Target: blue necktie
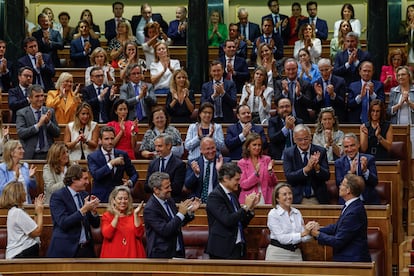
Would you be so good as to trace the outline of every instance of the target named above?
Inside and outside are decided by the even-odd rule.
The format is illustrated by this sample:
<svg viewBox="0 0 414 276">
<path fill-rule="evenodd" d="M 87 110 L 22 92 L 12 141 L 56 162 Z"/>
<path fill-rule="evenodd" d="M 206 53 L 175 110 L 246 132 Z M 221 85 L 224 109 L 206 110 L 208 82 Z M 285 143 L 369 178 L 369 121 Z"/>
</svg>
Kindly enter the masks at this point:
<svg viewBox="0 0 414 276">
<path fill-rule="evenodd" d="M 174 216 L 171 210 L 170 209 L 170 208 L 167 201 L 164 201 L 164 204 L 167 211 L 168 217 L 169 215 L 170 220 L 174 218 Z"/>
<path fill-rule="evenodd" d="M 369 94 L 368 90 L 366 94 L 361 100 L 361 107 L 362 105 L 361 115 L 360 120 L 361 118 L 361 123 L 364 123 L 368 121 L 368 111 L 369 101 L 368 96 L 369 98 Z"/>
<path fill-rule="evenodd" d="M 45 145 L 44 136 L 45 138 L 44 134 L 44 130 L 42 125 L 39 129 L 39 134 L 38 138 L 39 148 L 41 151 L 44 147 Z M 37 121 L 38 123 L 41 117 L 41 111 L 39 110 L 36 111 L 37 117 Z"/>
<path fill-rule="evenodd" d="M 307 179 L 304 192 L 305 193 L 305 197 L 307 197 L 307 198 L 311 196 L 311 184 L 309 180 L 309 177 L 307 177 Z M 307 156 L 308 152 L 303 152 L 303 163 L 305 167 L 308 162 L 308 158 Z"/>
<path fill-rule="evenodd" d="M 327 86 L 329 85 L 328 81 L 324 81 L 325 88 L 324 91 L 324 101 L 325 107 L 327 107 L 331 106 L 331 103 L 329 94 L 327 90 Z"/>
<path fill-rule="evenodd" d="M 86 216 L 85 215 L 82 219 L 82 227 L 80 239 L 80 243 L 83 243 L 89 240 L 90 240 L 89 233 L 86 228 L 86 224 L 84 220 L 85 220 Z M 76 196 L 79 209 L 79 210 L 81 209 L 83 205 L 80 194 L 78 193 L 74 196 Z"/>
<path fill-rule="evenodd" d="M 143 119 L 143 116 L 141 103 L 142 102 L 138 101 L 136 107 L 136 117 L 139 121 Z M 140 90 L 139 92 L 139 87 L 136 83 L 134 86 L 135 94 L 137 96 L 139 96 Z"/>
</svg>

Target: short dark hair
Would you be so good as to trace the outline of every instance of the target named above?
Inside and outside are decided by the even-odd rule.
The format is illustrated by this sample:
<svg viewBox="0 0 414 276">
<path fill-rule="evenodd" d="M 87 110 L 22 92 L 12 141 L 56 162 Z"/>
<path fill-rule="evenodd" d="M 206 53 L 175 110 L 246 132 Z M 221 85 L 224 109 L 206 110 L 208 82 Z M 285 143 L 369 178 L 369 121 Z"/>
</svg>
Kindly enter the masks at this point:
<svg viewBox="0 0 414 276">
<path fill-rule="evenodd" d="M 364 191 L 365 187 L 365 183 L 362 177 L 354 174 L 349 173 L 344 176 L 345 177 L 343 178 L 347 180 L 347 185 L 349 188 L 352 195 L 356 197 L 359 197 L 362 192 Z"/>
<path fill-rule="evenodd" d="M 224 163 L 220 169 L 218 173 L 218 177 L 219 181 L 222 181 L 226 176 L 230 178 L 233 178 L 237 173 L 240 174 L 243 172 L 241 170 L 236 163 L 228 162 L 230 163 Z"/>
<path fill-rule="evenodd" d="M 267 6 L 270 7 L 271 7 L 272 2 L 277 2 L 279 5 L 279 1 L 277 0 L 268 0 L 267 2 Z"/>
<path fill-rule="evenodd" d="M 64 177 L 63 181 L 66 186 L 70 186 L 73 182 L 74 180 L 78 180 L 82 178 L 82 174 L 85 172 L 87 172 L 87 169 L 77 164 L 73 164 L 75 165 L 71 165 L 67 170 Z"/>
<path fill-rule="evenodd" d="M 26 48 L 28 43 L 35 41 L 37 44 L 37 39 L 35 37 L 31 36 L 30 37 L 26 37 L 23 41 L 23 47 Z"/>
<path fill-rule="evenodd" d="M 31 67 L 27 66 L 22 66 L 24 67 L 20 67 L 18 71 L 18 74 L 20 77 L 25 70 L 30 70 L 33 74 L 33 69 Z"/>
<path fill-rule="evenodd" d="M 112 3 L 112 9 L 113 11 L 116 5 L 121 5 L 123 9 L 124 7 L 124 3 L 119 1 L 115 1 L 117 2 Z"/>
<path fill-rule="evenodd" d="M 306 6 L 308 11 L 309 7 L 309 6 L 314 5 L 317 7 L 318 7 L 318 5 L 316 1 L 311 1 L 307 2 Z"/>
<path fill-rule="evenodd" d="M 103 68 L 98 66 L 94 67 L 93 66 L 90 72 L 90 76 L 92 77 L 92 74 L 96 71 L 103 71 Z"/>
<path fill-rule="evenodd" d="M 59 13 L 58 18 L 60 19 L 61 16 L 67 16 L 70 21 L 70 16 L 68 12 L 62 11 L 64 12 Z"/>
<path fill-rule="evenodd" d="M 239 114 L 240 109 L 243 107 L 247 107 L 251 110 L 249 105 L 247 104 L 242 103 L 243 104 L 239 104 L 241 105 L 237 106 L 236 110 L 236 114 Z"/>
<path fill-rule="evenodd" d="M 165 107 L 163 106 L 158 106 L 154 107 L 149 115 L 149 120 L 148 122 L 150 129 L 154 129 L 155 125 L 153 122 L 153 118 L 155 113 L 161 111 L 163 112 L 166 118 L 166 122 L 165 127 L 166 128 L 169 126 L 170 122 L 170 117 Z"/>
<path fill-rule="evenodd" d="M 99 137 L 101 139 L 102 139 L 103 133 L 106 132 L 113 132 L 114 135 L 116 135 L 115 130 L 112 126 L 104 126 L 100 128 Z"/>
<path fill-rule="evenodd" d="M 127 103 L 126 99 L 117 99 L 113 104 L 111 112 L 113 120 L 118 121 L 118 115 L 116 113 L 117 108 L 122 104 L 125 104 L 127 107 L 128 112 L 127 117 L 128 119 L 129 114 L 129 110 L 128 101 Z"/>
<path fill-rule="evenodd" d="M 40 13 L 37 18 L 37 23 L 40 24 L 40 19 L 43 18 L 49 18 L 48 15 L 44 13 Z"/>
<path fill-rule="evenodd" d="M 210 64 L 210 70 L 211 68 L 211 67 L 217 65 L 221 65 L 224 70 L 224 67 L 221 61 L 217 60 L 213 60 Z"/>
</svg>

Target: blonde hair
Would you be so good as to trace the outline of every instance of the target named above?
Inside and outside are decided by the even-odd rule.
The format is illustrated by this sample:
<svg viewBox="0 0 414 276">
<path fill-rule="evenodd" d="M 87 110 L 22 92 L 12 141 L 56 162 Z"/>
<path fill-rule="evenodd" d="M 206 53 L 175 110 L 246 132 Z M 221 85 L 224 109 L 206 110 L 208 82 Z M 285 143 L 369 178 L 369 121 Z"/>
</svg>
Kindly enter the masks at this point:
<svg viewBox="0 0 414 276">
<path fill-rule="evenodd" d="M 17 205 L 17 207 L 22 207 L 22 206 L 26 199 L 26 192 L 24 188 L 24 184 L 20 182 L 16 181 L 12 181 L 5 186 L 0 196 L 0 207 L 3 208 L 9 209 Z"/>
<path fill-rule="evenodd" d="M 91 122 L 93 121 L 93 114 L 92 107 L 86 102 L 82 102 L 80 103 L 79 103 L 76 109 L 74 119 L 73 130 L 78 131 L 81 129 L 82 125 L 80 121 L 79 115 L 82 111 L 82 109 L 87 109 L 89 113 L 89 119 L 87 125 L 90 130 L 91 126 Z"/>
<path fill-rule="evenodd" d="M 190 84 L 189 79 L 188 81 L 188 76 L 187 72 L 183 69 L 177 69 L 179 70 L 175 70 L 171 79 L 170 84 L 170 91 L 173 92 L 177 92 L 177 85 L 176 78 L 179 74 L 183 74 L 186 77 L 185 88 L 189 88 Z"/>
<path fill-rule="evenodd" d="M 13 168 L 13 162 L 12 155 L 14 150 L 20 145 L 21 145 L 20 141 L 16 140 L 10 140 L 4 144 L 3 155 L 3 160 L 8 170 L 12 170 Z"/>
<path fill-rule="evenodd" d="M 62 174 L 60 160 L 62 155 L 68 150 L 64 142 L 60 141 L 53 143 L 49 150 L 47 154 L 47 158 L 46 159 L 49 166 L 51 170 L 57 174 Z M 69 166 L 70 164 L 70 160 L 68 160 L 68 161 L 65 165 L 65 166 Z"/>
<path fill-rule="evenodd" d="M 168 58 L 170 56 L 169 51 L 168 45 L 164 42 L 162 41 L 157 42 L 154 46 L 155 60 L 157 62 L 159 62 L 159 58 L 156 52 L 157 52 L 157 48 L 161 45 L 164 45 L 166 48 Z"/>
<path fill-rule="evenodd" d="M 108 201 L 109 203 L 107 207 L 107 211 L 113 214 L 115 213 L 113 201 L 114 201 L 119 192 L 124 191 L 128 194 L 128 204 L 126 212 L 126 215 L 130 215 L 133 211 L 133 201 L 131 193 L 128 187 L 121 185 L 119 186 L 117 186 L 114 188 L 109 196 Z"/>
<path fill-rule="evenodd" d="M 55 88 L 58 90 L 59 90 L 63 82 L 69 79 L 72 79 L 73 82 L 73 75 L 67 72 L 62 72 L 59 77 L 57 81 L 56 82 Z"/>
<path fill-rule="evenodd" d="M 95 59 L 97 55 L 102 53 L 104 56 L 105 57 L 104 64 L 105 66 L 108 62 L 108 58 L 107 53 L 102 47 L 98 47 L 94 49 L 90 56 L 90 61 L 91 65 L 96 65 Z"/>
</svg>

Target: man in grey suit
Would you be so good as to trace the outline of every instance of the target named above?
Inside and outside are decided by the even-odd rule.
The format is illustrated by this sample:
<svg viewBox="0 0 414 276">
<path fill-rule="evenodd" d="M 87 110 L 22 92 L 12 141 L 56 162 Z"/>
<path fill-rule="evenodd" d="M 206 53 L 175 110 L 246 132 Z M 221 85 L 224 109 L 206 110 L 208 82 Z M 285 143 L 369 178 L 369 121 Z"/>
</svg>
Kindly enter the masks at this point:
<svg viewBox="0 0 414 276">
<path fill-rule="evenodd" d="M 141 122 L 146 122 L 148 114 L 150 114 L 151 110 L 151 106 L 156 105 L 156 97 L 154 93 L 152 85 L 148 83 L 142 81 L 144 78 L 143 69 L 137 64 L 129 64 L 126 70 L 126 76 L 129 81 L 121 86 L 120 91 L 120 98 L 126 100 L 128 104 L 129 113 L 128 120 L 133 120 L 136 118 Z"/>
<path fill-rule="evenodd" d="M 54 110 L 44 106 L 44 91 L 40 85 L 33 85 L 28 88 L 28 94 L 30 105 L 17 111 L 16 123 L 17 133 L 21 143 L 25 150 L 24 159 L 31 159 L 44 160 L 50 147 L 54 143 L 54 139 L 60 136 L 60 130 L 55 117 Z"/>
</svg>

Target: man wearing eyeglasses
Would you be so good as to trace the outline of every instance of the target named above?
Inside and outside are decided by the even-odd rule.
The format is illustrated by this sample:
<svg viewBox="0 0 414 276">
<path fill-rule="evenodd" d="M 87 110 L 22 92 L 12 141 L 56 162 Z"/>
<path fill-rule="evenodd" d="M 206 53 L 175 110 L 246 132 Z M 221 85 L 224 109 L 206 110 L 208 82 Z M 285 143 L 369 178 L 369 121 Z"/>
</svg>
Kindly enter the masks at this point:
<svg viewBox="0 0 414 276">
<path fill-rule="evenodd" d="M 288 183 L 292 186 L 293 196 L 293 204 L 326 204 L 330 201 L 325 182 L 329 179 L 330 175 L 326 152 L 326 150 L 319 146 L 312 144 L 311 132 L 309 128 L 302 124 L 300 124 L 294 127 L 293 135 L 294 141 L 296 145 L 285 150 L 283 166 L 285 175 Z"/>
<path fill-rule="evenodd" d="M 333 70 L 330 59 L 323 58 L 318 61 L 318 66 L 321 76 L 314 84 L 314 90 L 316 95 L 315 102 L 315 107 L 316 113 L 319 113 L 322 108 L 332 107 L 335 111 L 335 113 L 338 118 L 339 122 L 343 123 L 346 121 L 345 104 L 345 100 L 347 89 L 345 81 L 342 77 L 336 76 L 332 74 Z"/>
</svg>

